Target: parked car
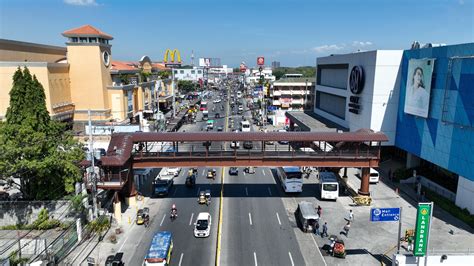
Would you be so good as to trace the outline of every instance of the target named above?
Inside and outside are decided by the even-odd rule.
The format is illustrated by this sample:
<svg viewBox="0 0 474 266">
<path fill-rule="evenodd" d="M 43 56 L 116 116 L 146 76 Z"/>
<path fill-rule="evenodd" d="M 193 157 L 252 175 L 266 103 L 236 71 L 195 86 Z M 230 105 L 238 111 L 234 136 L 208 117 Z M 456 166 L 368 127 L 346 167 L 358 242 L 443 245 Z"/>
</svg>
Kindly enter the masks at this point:
<svg viewBox="0 0 474 266">
<path fill-rule="evenodd" d="M 123 261 L 122 260 L 123 256 L 123 252 L 119 252 L 114 255 L 111 255 L 107 257 L 105 264 L 105 266 L 121 266 L 125 265 Z"/>
<path fill-rule="evenodd" d="M 253 143 L 250 141 L 246 141 L 243 143 L 243 147 L 246 149 L 252 149 L 253 147 Z"/>
<path fill-rule="evenodd" d="M 230 167 L 229 171 L 229 175 L 238 175 L 238 168 L 236 167 Z"/>
<path fill-rule="evenodd" d="M 248 173 L 249 174 L 254 174 L 255 172 L 255 167 L 249 166 L 251 167 L 245 167 L 244 172 Z"/>
</svg>

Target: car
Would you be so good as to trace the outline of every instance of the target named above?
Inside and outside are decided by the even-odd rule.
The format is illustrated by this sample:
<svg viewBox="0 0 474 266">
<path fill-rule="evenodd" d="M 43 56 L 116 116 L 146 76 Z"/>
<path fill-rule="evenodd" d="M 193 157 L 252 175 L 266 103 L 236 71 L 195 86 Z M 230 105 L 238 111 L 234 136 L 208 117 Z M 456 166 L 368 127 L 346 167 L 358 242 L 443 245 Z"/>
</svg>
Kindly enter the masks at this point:
<svg viewBox="0 0 474 266">
<path fill-rule="evenodd" d="M 171 180 L 161 180 L 157 179 L 159 180 L 155 180 L 154 185 L 154 190 L 153 192 L 154 196 L 158 196 L 159 197 L 168 195 L 174 182 L 173 182 L 172 178 Z"/>
<path fill-rule="evenodd" d="M 181 168 L 177 167 L 169 167 L 167 170 L 170 175 L 171 173 L 174 177 L 178 177 L 181 171 Z"/>
<path fill-rule="evenodd" d="M 216 119 L 220 118 L 220 114 L 218 113 L 216 113 L 215 116 Z"/>
<path fill-rule="evenodd" d="M 114 255 L 111 255 L 107 257 L 105 264 L 105 266 L 121 266 L 125 265 L 123 261 L 122 260 L 123 256 L 123 252 L 119 252 Z"/>
<path fill-rule="evenodd" d="M 219 99 L 217 99 L 212 102 L 214 103 L 220 103 L 222 101 Z"/>
<path fill-rule="evenodd" d="M 229 175 L 238 175 L 238 168 L 236 167 L 230 167 L 229 170 Z"/>
<path fill-rule="evenodd" d="M 196 181 L 196 173 L 195 175 L 194 173 L 186 177 L 185 184 L 188 187 L 193 187 L 195 185 Z"/>
<path fill-rule="evenodd" d="M 139 209 L 137 212 L 136 220 L 136 224 L 139 225 L 140 225 L 144 224 L 145 220 L 145 216 L 143 210 L 144 209 Z"/>
<path fill-rule="evenodd" d="M 250 141 L 246 141 L 243 143 L 243 147 L 246 149 L 252 149 L 253 147 L 253 143 Z"/>
<path fill-rule="evenodd" d="M 231 148 L 236 149 L 240 148 L 240 143 L 237 141 L 232 141 L 230 145 Z"/>
<path fill-rule="evenodd" d="M 195 228 L 194 229 L 194 236 L 198 238 L 203 237 L 209 237 L 210 233 L 211 223 L 212 225 L 212 219 L 210 213 L 206 212 L 202 212 L 198 214 L 196 221 L 194 224 Z"/>
<path fill-rule="evenodd" d="M 223 131 L 223 127 L 221 126 L 220 125 L 217 129 L 217 131 Z"/>
<path fill-rule="evenodd" d="M 251 167 L 245 167 L 244 172 L 250 174 L 254 174 L 255 172 L 255 167 L 249 166 Z"/>
</svg>

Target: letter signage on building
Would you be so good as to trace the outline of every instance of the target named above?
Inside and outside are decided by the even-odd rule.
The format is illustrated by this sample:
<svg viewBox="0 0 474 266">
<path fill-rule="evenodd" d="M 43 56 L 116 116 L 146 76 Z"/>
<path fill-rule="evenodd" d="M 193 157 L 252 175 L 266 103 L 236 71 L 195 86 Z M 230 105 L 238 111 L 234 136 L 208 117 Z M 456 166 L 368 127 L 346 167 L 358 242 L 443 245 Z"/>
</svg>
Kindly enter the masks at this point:
<svg viewBox="0 0 474 266">
<path fill-rule="evenodd" d="M 415 240 L 413 252 L 414 256 L 425 256 L 427 248 L 431 217 L 433 204 L 431 203 L 420 203 L 418 206 L 416 225 L 415 232 Z"/>
<path fill-rule="evenodd" d="M 432 75 L 434 67 L 434 59 L 411 59 L 409 61 L 406 82 L 405 100 L 404 111 L 405 113 L 427 118 L 429 109 Z"/>
<path fill-rule="evenodd" d="M 348 111 L 355 114 L 359 114 L 361 110 L 360 97 L 359 95 L 362 91 L 364 87 L 365 78 L 364 76 L 364 72 L 362 66 L 354 66 L 351 71 L 350 73 L 349 80 L 349 87 L 351 91 L 354 95 L 350 96 L 348 106 L 349 107 Z"/>
</svg>

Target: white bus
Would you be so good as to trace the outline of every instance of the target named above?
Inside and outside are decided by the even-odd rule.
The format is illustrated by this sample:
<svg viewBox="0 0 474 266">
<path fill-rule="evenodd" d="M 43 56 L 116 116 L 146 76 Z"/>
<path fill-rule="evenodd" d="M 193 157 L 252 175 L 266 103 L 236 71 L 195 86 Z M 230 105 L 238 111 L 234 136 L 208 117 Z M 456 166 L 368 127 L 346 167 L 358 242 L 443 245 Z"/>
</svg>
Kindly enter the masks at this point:
<svg viewBox="0 0 474 266">
<path fill-rule="evenodd" d="M 250 125 L 249 121 L 245 120 L 240 122 L 241 131 L 244 132 L 250 132 Z"/>
<path fill-rule="evenodd" d="M 326 199 L 337 200 L 339 193 L 339 184 L 337 178 L 333 172 L 319 172 L 320 181 L 320 185 L 321 199 Z"/>
<path fill-rule="evenodd" d="M 277 175 L 280 181 L 282 187 L 285 192 L 290 193 L 297 193 L 302 192 L 303 183 L 302 174 L 302 173 L 299 167 L 285 166 L 283 167 L 278 167 L 277 170 Z"/>
</svg>

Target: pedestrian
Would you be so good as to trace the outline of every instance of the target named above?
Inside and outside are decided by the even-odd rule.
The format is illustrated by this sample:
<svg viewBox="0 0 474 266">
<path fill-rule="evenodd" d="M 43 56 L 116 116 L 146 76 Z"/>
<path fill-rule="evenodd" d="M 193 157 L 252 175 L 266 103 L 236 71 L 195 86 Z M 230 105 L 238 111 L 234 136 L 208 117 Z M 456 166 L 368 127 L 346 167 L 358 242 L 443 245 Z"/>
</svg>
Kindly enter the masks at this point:
<svg viewBox="0 0 474 266">
<path fill-rule="evenodd" d="M 315 233 L 316 235 L 320 235 L 320 230 L 319 229 L 320 225 L 319 227 L 319 223 L 320 222 L 316 221 L 315 228 Z"/>
<path fill-rule="evenodd" d="M 344 225 L 343 231 L 344 229 L 344 234 L 345 234 L 347 238 L 348 236 L 348 234 L 351 226 L 351 222 L 349 220 L 345 226 Z"/>
<path fill-rule="evenodd" d="M 354 219 L 354 215 L 352 211 L 353 210 L 350 210 L 348 216 L 345 218 L 343 218 L 347 221 L 353 221 Z"/>
<path fill-rule="evenodd" d="M 326 221 L 323 225 L 322 229 L 323 229 L 321 236 L 322 237 L 328 236 L 328 234 L 327 230 L 328 232 L 327 223 Z"/>
<path fill-rule="evenodd" d="M 320 205 L 318 205 L 317 210 L 318 217 L 320 218 L 322 213 L 322 207 L 321 209 Z"/>
</svg>

